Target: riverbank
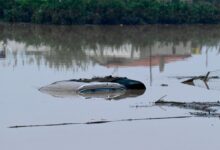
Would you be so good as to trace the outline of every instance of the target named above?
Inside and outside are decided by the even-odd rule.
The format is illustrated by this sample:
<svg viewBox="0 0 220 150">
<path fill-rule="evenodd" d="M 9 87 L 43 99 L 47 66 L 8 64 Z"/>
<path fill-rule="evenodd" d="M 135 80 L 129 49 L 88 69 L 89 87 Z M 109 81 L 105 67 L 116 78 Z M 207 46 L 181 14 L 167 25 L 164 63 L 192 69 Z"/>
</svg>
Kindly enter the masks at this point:
<svg viewBox="0 0 220 150">
<path fill-rule="evenodd" d="M 10 0 L 6 1 L 0 0 L 0 20 L 7 22 L 21 22 L 43 24 L 89 24 L 135 24 L 213 24 L 220 23 L 220 2 L 216 2 L 213 0 L 203 0 L 192 2 L 175 0 L 171 1 L 165 0 L 100 0 L 76 0 L 72 1 L 50 0 Z"/>
</svg>

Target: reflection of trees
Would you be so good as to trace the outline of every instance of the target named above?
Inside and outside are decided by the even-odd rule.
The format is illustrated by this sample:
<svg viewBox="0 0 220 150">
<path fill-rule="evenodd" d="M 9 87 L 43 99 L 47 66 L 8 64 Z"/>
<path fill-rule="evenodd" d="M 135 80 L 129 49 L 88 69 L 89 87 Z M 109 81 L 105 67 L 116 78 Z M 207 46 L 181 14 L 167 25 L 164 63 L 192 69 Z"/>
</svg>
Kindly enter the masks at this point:
<svg viewBox="0 0 220 150">
<path fill-rule="evenodd" d="M 2 48 L 0 48 L 0 58 L 5 58 L 6 56 L 6 49 L 7 41 L 4 40 L 2 43 Z"/>
<path fill-rule="evenodd" d="M 182 44 L 186 46 L 190 41 L 191 47 L 214 46 L 218 46 L 220 38 L 219 25 L 205 26 L 150 26 L 122 26 L 124 27 L 116 26 L 67 26 L 27 25 L 18 25 L 0 24 L 0 40 L 15 40 L 13 41 L 24 43 L 28 46 L 33 46 L 37 47 L 44 45 L 50 47 L 50 51 L 45 53 L 27 52 L 25 53 L 32 53 L 36 61 L 44 60 L 46 64 L 52 67 L 61 68 L 65 67 L 70 68 L 75 65 L 85 69 L 89 62 L 89 60 L 85 53 L 85 50 L 94 51 L 95 53 L 98 48 L 104 49 L 107 47 L 111 50 L 119 50 L 123 45 L 130 44 L 132 51 L 140 51 L 140 53 L 149 53 L 150 48 L 158 42 L 161 46 L 168 45 L 173 45 L 172 50 L 175 54 L 176 50 L 175 46 Z"/>
</svg>

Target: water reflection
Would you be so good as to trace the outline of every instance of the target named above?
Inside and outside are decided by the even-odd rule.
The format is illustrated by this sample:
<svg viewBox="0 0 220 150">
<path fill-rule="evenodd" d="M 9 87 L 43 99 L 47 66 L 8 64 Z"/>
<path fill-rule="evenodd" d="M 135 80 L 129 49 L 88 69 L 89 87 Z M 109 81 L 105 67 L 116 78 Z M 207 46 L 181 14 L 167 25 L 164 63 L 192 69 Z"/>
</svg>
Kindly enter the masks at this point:
<svg viewBox="0 0 220 150">
<path fill-rule="evenodd" d="M 17 25 L 1 24 L 0 27 L 0 41 L 5 43 L 5 46 L 8 50 L 7 54 L 11 56 L 8 65 L 12 64 L 16 66 L 20 60 L 24 64 L 36 64 L 39 66 L 44 65 L 54 69 L 70 69 L 76 71 L 79 69 L 86 70 L 88 66 L 98 64 L 107 67 L 111 67 L 115 68 L 122 67 L 147 66 L 159 66 L 160 71 L 163 72 L 165 68 L 165 64 L 173 61 L 177 61 L 189 57 L 193 54 L 199 54 L 204 47 L 208 52 L 210 47 L 216 47 L 220 53 L 219 45 L 220 35 L 219 30 L 220 26 L 155 26 L 124 26 L 122 27 L 116 26 L 52 26 L 30 25 L 18 24 Z M 5 52 L 1 50 L 0 57 L 5 57 Z M 208 66 L 208 55 L 206 64 Z"/>
<path fill-rule="evenodd" d="M 1 47 L 0 48 L 0 58 L 6 58 L 6 42 L 4 41 L 0 43 Z"/>
</svg>

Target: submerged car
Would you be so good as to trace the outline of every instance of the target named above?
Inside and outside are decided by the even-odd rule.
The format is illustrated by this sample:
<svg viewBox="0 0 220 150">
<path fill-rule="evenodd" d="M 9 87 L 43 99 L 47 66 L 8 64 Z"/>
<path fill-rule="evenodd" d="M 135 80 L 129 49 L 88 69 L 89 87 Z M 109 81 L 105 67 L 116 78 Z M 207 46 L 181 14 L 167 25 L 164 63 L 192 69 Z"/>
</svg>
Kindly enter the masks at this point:
<svg viewBox="0 0 220 150">
<path fill-rule="evenodd" d="M 94 97 L 96 98 L 115 99 L 120 99 L 128 97 L 135 97 L 143 94 L 144 93 L 146 88 L 144 84 L 139 81 L 134 80 L 126 78 L 127 77 L 117 77 L 107 76 L 105 77 L 97 77 L 89 79 L 76 79 L 60 81 L 51 84 L 47 86 L 45 86 L 39 89 L 41 92 L 49 94 L 56 97 L 61 97 L 78 96 L 78 95 L 82 96 L 86 98 L 90 98 Z"/>
<path fill-rule="evenodd" d="M 109 99 L 112 99 L 122 95 L 126 92 L 126 88 L 122 85 L 117 83 L 105 82 L 100 82 L 102 83 L 96 82 L 91 82 L 93 83 L 88 83 L 84 85 L 83 85 L 77 89 L 77 93 L 82 96 L 87 98 L 94 97 L 94 96 L 97 97 Z"/>
<path fill-rule="evenodd" d="M 117 83 L 124 86 L 127 89 L 137 89 L 135 90 L 142 89 L 146 89 L 145 85 L 141 82 L 136 80 L 129 79 L 125 77 L 119 77 L 108 76 L 104 77 L 96 77 L 89 79 L 75 79 L 69 80 L 70 82 L 72 81 L 85 83 L 100 82 L 100 83 L 105 82 Z"/>
</svg>

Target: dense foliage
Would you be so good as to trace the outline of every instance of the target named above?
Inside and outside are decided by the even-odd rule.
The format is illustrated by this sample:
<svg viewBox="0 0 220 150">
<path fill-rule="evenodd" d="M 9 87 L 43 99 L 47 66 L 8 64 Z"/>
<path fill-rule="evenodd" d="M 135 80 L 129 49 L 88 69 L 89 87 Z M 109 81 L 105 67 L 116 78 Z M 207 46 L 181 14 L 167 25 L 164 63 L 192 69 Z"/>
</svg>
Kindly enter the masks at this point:
<svg viewBox="0 0 220 150">
<path fill-rule="evenodd" d="M 217 0 L 174 0 L 0 0 L 0 20 L 12 22 L 31 22 L 35 23 L 58 24 L 152 24 L 156 23 L 163 24 L 202 23 L 220 23 L 220 2 Z"/>
</svg>

